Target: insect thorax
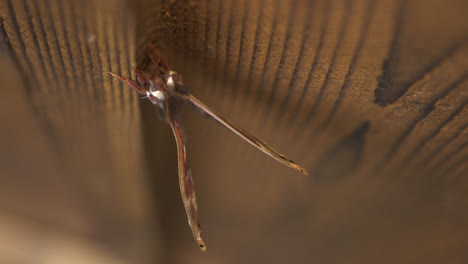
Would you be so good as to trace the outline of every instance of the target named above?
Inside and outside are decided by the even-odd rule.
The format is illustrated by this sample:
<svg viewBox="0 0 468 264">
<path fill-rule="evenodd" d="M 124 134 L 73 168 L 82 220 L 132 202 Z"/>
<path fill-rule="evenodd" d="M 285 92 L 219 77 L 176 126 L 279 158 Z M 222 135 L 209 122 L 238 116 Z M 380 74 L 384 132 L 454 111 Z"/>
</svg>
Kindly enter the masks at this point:
<svg viewBox="0 0 468 264">
<path fill-rule="evenodd" d="M 176 72 L 174 71 L 169 71 L 165 77 L 166 82 L 166 86 L 169 91 L 185 95 L 189 94 L 188 90 L 183 83 L 181 76 Z"/>
</svg>

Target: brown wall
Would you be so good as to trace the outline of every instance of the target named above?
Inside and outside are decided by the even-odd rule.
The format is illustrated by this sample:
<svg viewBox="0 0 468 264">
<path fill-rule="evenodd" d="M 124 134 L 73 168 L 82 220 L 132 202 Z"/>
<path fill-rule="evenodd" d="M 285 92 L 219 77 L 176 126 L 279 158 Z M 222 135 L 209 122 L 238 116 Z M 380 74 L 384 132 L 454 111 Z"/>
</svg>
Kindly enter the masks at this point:
<svg viewBox="0 0 468 264">
<path fill-rule="evenodd" d="M 439 1 L 349 0 L 317 1 L 296 0 L 164 1 L 77 1 L 43 0 L 26 1 L 0 0 L 0 15 L 4 33 L 1 45 L 1 90 L 0 237 L 14 237 L 22 246 L 26 241 L 67 248 L 65 256 L 94 256 L 95 262 L 164 263 L 463 263 L 468 262 L 468 212 L 468 161 L 468 43 L 467 2 L 462 0 Z M 189 155 L 196 186 L 203 233 L 209 251 L 202 255 L 192 240 L 178 190 L 175 142 L 169 128 L 158 121 L 152 106 L 109 77 L 108 70 L 130 76 L 130 66 L 142 64 L 147 40 L 155 41 L 195 95 L 228 118 L 269 143 L 310 170 L 311 177 L 305 177 L 273 161 L 223 128 L 187 108 L 184 113 Z M 25 258 L 34 254 L 15 253 L 11 246 L 0 247 L 6 258 Z M 35 237 L 50 237 L 54 239 L 40 240 Z M 51 259 L 57 252 L 47 251 Z"/>
</svg>

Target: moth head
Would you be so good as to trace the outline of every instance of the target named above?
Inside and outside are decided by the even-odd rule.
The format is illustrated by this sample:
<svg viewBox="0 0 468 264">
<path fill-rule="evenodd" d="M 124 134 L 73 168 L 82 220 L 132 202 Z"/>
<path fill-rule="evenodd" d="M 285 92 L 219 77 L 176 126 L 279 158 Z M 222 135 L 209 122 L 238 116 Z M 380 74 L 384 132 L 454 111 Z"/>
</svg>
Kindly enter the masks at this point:
<svg viewBox="0 0 468 264">
<path fill-rule="evenodd" d="M 164 109 L 164 105 L 168 99 L 168 96 L 166 91 L 164 91 L 163 87 L 160 82 L 156 81 L 150 80 L 148 86 L 148 88 L 146 92 L 146 97 L 154 104 Z"/>
</svg>

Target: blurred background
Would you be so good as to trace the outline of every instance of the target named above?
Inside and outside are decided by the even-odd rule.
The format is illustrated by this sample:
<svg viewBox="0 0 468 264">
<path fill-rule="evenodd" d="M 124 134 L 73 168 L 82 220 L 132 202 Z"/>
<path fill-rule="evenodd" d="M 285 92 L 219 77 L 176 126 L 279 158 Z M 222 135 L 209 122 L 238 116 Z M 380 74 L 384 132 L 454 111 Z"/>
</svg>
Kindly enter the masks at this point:
<svg viewBox="0 0 468 264">
<path fill-rule="evenodd" d="M 0 263 L 169 263 L 468 263 L 468 37 L 468 1 L 406 0 L 103 0 L 0 0 Z M 186 218 L 178 187 L 176 146 L 170 128 L 158 120 L 153 106 L 109 75 L 109 71 L 132 77 L 131 67 L 144 67 L 146 43 L 154 41 L 194 95 L 235 123 L 261 138 L 309 170 L 311 176 L 305 177 L 267 157 L 224 128 L 188 108 L 183 111 L 188 143 L 188 153 L 197 192 L 201 224 L 208 251 L 202 254 L 194 242 Z"/>
</svg>

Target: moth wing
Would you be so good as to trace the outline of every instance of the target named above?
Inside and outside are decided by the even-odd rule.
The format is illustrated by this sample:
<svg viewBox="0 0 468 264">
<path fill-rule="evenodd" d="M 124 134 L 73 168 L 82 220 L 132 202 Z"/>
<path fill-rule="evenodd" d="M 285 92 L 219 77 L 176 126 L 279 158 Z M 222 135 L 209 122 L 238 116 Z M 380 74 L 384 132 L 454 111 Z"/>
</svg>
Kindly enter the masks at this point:
<svg viewBox="0 0 468 264">
<path fill-rule="evenodd" d="M 218 114 L 213 110 L 207 106 L 202 102 L 192 95 L 184 95 L 183 98 L 188 101 L 196 108 L 209 116 L 227 128 L 246 141 L 255 147 L 271 157 L 289 167 L 299 171 L 305 175 L 308 175 L 307 171 L 296 163 L 274 149 L 261 140 L 239 127 L 235 125 L 228 120 Z"/>
<path fill-rule="evenodd" d="M 179 120 L 170 120 L 170 125 L 172 129 L 176 142 L 178 155 L 178 167 L 179 185 L 182 198 L 184 206 L 188 219 L 189 224 L 191 228 L 194 238 L 202 251 L 206 251 L 206 245 L 201 237 L 201 233 L 200 226 L 198 218 L 198 209 L 194 187 L 193 180 L 190 168 L 188 164 L 187 157 L 185 139 L 183 131 L 181 124 Z"/>
</svg>

